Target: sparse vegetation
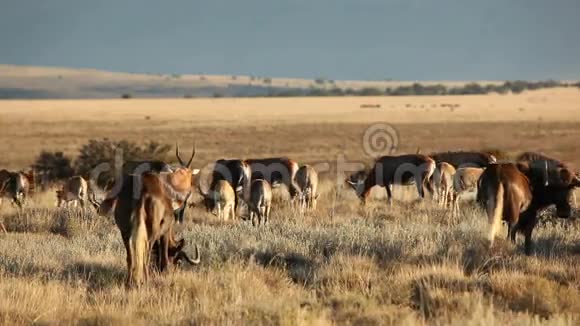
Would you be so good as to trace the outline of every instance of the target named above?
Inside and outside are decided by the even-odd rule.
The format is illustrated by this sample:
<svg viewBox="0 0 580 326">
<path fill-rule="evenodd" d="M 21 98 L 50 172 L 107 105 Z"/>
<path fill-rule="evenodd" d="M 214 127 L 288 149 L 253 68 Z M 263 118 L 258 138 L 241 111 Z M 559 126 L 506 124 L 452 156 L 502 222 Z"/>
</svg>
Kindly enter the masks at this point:
<svg viewBox="0 0 580 326">
<path fill-rule="evenodd" d="M 35 161 L 33 167 L 40 178 L 40 182 L 44 185 L 69 178 L 74 174 L 74 170 L 72 166 L 71 160 L 69 157 L 65 156 L 63 152 L 52 152 L 42 151 Z"/>
<path fill-rule="evenodd" d="M 184 267 L 163 276 L 154 276 L 151 282 L 139 290 L 124 289 L 125 264 L 124 249 L 115 225 L 107 218 L 96 216 L 93 211 L 52 209 L 48 195 L 41 194 L 21 213 L 2 213 L 10 234 L 0 238 L 0 289 L 5 295 L 0 298 L 0 313 L 5 323 L 75 323 L 81 320 L 86 323 L 124 324 L 128 323 L 255 324 L 347 324 L 366 323 L 445 324 L 450 323 L 529 324 L 541 319 L 556 325 L 569 325 L 577 323 L 580 298 L 578 291 L 578 261 L 574 254 L 580 239 L 580 232 L 567 232 L 560 224 L 538 227 L 536 257 L 528 258 L 522 254 L 522 243 L 514 246 L 499 238 L 495 249 L 488 251 L 482 239 L 486 221 L 480 210 L 467 206 L 459 217 L 451 218 L 442 210 L 429 203 L 398 202 L 391 208 L 378 198 L 362 211 L 352 192 L 340 192 L 335 208 L 332 199 L 338 189 L 325 182 L 318 212 L 299 217 L 278 198 L 269 226 L 255 228 L 244 222 L 231 223 L 221 222 L 201 209 L 191 209 L 187 212 L 188 220 L 179 233 L 190 243 L 186 250 L 191 251 L 193 244 L 199 244 L 203 263 L 197 267 Z M 397 188 L 407 196 L 414 192 Z"/>
<path fill-rule="evenodd" d="M 128 160 L 163 159 L 167 157 L 168 152 L 172 149 L 172 145 L 163 144 L 153 141 L 148 142 L 143 145 L 139 145 L 136 143 L 124 140 L 116 141 L 106 138 L 98 140 L 94 138 L 90 140 L 80 148 L 78 156 L 75 161 L 75 165 L 76 173 L 87 177 L 96 166 L 102 163 L 108 163 L 110 168 L 99 175 L 99 184 L 105 184 L 106 181 L 114 177 L 114 171 L 122 167 L 116 165 L 122 163 Z"/>
<path fill-rule="evenodd" d="M 0 208 L 0 217 L 9 233 L 0 235 L 0 318 L 4 324 L 293 324 L 424 324 L 487 325 L 533 324 L 574 325 L 578 323 L 580 275 L 580 232 L 574 219 L 542 223 L 534 232 L 536 256 L 524 257 L 521 236 L 516 246 L 505 241 L 505 227 L 491 252 L 483 244 L 486 219 L 476 207 L 462 204 L 462 213 L 454 218 L 430 202 L 415 203 L 414 188 L 396 187 L 394 207 L 386 206 L 382 189 L 373 190 L 374 197 L 363 210 L 353 192 L 343 188 L 332 164 L 329 171 L 321 175 L 319 210 L 301 217 L 283 204 L 284 189 L 277 194 L 270 225 L 257 230 L 244 223 L 221 223 L 200 208 L 188 209 L 186 223 L 178 228 L 178 237 L 186 237 L 188 254 L 193 254 L 193 244 L 200 245 L 202 264 L 196 268 L 185 266 L 162 277 L 154 275 L 150 283 L 139 290 L 127 290 L 123 285 L 126 267 L 124 248 L 112 218 L 98 217 L 93 210 L 55 209 L 55 191 L 36 192 L 20 213 L 5 201 Z M 1 163 L 17 169 L 33 163 L 41 149 L 74 153 L 91 139 L 101 140 L 107 134 L 113 143 L 125 139 L 138 145 L 151 138 L 164 144 L 179 141 L 186 152 L 193 139 L 199 147 L 193 165 L 197 168 L 222 157 L 259 157 L 287 155 L 301 163 L 330 162 L 342 154 L 348 160 L 369 162 L 361 145 L 363 131 L 377 121 L 388 121 L 397 129 L 400 139 L 398 153 L 415 153 L 419 146 L 424 154 L 442 150 L 498 148 L 509 156 L 522 150 L 541 150 L 578 166 L 577 110 L 570 109 L 569 101 L 580 93 L 571 89 L 545 93 L 545 101 L 529 101 L 530 96 L 494 96 L 482 101 L 478 98 L 326 98 L 190 100 L 120 101 L 51 101 L 57 111 L 47 110 L 45 101 L 7 101 L 3 106 L 0 130 L 12 136 L 0 143 Z M 489 110 L 490 114 L 466 116 L 453 123 L 458 114 L 448 111 L 453 106 L 473 110 Z M 366 103 L 381 105 L 382 109 L 360 109 Z M 431 114 L 417 108 L 435 105 Z M 168 153 L 167 162 L 174 159 L 173 153 Z M 299 141 L 289 141 L 298 135 Z"/>
</svg>

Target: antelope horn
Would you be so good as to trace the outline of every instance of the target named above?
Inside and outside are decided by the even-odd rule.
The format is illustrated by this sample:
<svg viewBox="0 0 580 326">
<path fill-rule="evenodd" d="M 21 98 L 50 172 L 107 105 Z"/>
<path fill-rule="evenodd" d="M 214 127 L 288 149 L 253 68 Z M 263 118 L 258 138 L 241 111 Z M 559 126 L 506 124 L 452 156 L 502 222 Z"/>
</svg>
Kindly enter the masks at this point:
<svg viewBox="0 0 580 326">
<path fill-rule="evenodd" d="M 184 164 L 183 161 L 180 156 L 179 151 L 179 146 L 177 142 L 176 143 L 176 156 L 178 160 L 182 167 L 190 168 L 190 166 L 195 155 L 196 150 L 196 146 L 195 143 L 194 143 L 192 151 L 192 154 L 187 164 Z"/>
<path fill-rule="evenodd" d="M 190 168 L 191 164 L 196 152 L 196 146 L 195 141 L 192 147 L 192 154 L 186 166 L 188 168 Z"/>
<path fill-rule="evenodd" d="M 202 187 L 201 186 L 201 178 L 198 178 L 197 183 L 197 187 L 199 192 L 203 197 L 207 197 L 208 195 L 208 193 L 203 191 Z"/>
<path fill-rule="evenodd" d="M 545 181 L 545 186 L 548 186 L 549 184 L 549 179 L 548 168 L 548 164 L 547 160 L 543 161 L 545 162 L 545 169 L 544 173 Z"/>
<path fill-rule="evenodd" d="M 199 248 L 196 244 L 195 246 L 196 258 L 192 260 L 188 256 L 185 252 L 181 251 L 177 254 L 176 261 L 178 261 L 182 259 L 189 263 L 191 265 L 195 265 L 199 264 L 201 260 L 200 257 Z"/>
<path fill-rule="evenodd" d="M 96 199 L 96 195 L 94 191 L 93 191 L 89 197 L 90 198 L 88 198 L 91 203 L 97 207 L 101 206 L 100 205 L 100 204 Z"/>
<path fill-rule="evenodd" d="M 176 141 L 176 156 L 181 166 L 185 166 L 180 156 L 179 151 L 179 145 Z"/>
</svg>

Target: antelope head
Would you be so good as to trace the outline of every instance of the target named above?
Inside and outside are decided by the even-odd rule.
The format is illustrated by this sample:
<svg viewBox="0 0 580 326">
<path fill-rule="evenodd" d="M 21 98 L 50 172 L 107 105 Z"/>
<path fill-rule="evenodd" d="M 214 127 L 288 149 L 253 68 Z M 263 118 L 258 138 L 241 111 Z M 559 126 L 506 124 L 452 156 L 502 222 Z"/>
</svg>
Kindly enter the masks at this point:
<svg viewBox="0 0 580 326">
<path fill-rule="evenodd" d="M 363 170 L 360 170 L 350 175 L 345 181 L 350 187 L 354 189 L 357 195 L 357 196 L 361 197 L 364 191 L 365 180 L 366 180 L 367 175 L 367 171 Z"/>
</svg>

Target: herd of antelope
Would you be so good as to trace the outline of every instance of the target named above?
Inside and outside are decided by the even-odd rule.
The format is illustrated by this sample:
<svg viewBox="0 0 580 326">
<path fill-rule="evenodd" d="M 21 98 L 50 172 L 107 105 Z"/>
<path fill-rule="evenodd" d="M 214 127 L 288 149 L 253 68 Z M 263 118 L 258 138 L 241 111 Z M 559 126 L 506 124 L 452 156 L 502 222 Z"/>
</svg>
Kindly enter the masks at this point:
<svg viewBox="0 0 580 326">
<path fill-rule="evenodd" d="M 101 215 L 113 215 L 126 249 L 128 270 L 127 285 L 141 285 L 152 271 L 164 272 L 170 266 L 182 260 L 194 264 L 200 263 L 199 249 L 195 245 L 196 257 L 192 259 L 183 251 L 185 239 L 176 240 L 173 228 L 175 222 L 183 222 L 186 205 L 195 189 L 196 184 L 206 209 L 224 220 L 236 220 L 241 203 L 246 205 L 249 217 L 240 215 L 240 219 L 248 219 L 255 227 L 268 222 L 272 206 L 272 189 L 284 184 L 288 190 L 291 203 L 302 211 L 316 209 L 318 197 L 318 172 L 311 165 L 300 165 L 290 158 L 236 159 L 223 159 L 216 161 L 211 175 L 208 189 L 204 189 L 196 176 L 200 170 L 190 168 L 196 151 L 194 146 L 190 159 L 184 164 L 177 145 L 176 155 L 179 165 L 175 166 L 159 161 L 126 162 L 123 168 L 122 178 L 113 183 L 104 191 L 79 176 L 72 177 L 56 193 L 58 207 L 79 202 L 82 208 L 89 201 Z M 420 199 L 426 198 L 426 191 L 442 207 L 450 208 L 452 214 L 459 214 L 459 197 L 466 193 L 476 193 L 476 200 L 485 209 L 490 227 L 489 238 L 491 247 L 499 224 L 504 220 L 508 226 L 508 238 L 514 241 L 518 230 L 525 235 L 525 254 L 531 254 L 531 234 L 537 222 L 538 211 L 555 204 L 558 217 L 567 218 L 572 215 L 571 200 L 575 187 L 580 187 L 580 174 L 558 160 L 540 154 L 528 152 L 521 154 L 514 162 L 498 162 L 494 156 L 486 153 L 461 151 L 436 153 L 430 155 L 414 154 L 379 157 L 369 169 L 357 171 L 346 178 L 346 184 L 350 185 L 364 204 L 374 186 L 386 188 L 388 203 L 392 204 L 393 185 L 415 185 Z M 26 174 L 1 170 L 0 175 L 0 197 L 9 197 L 18 207 L 22 206 L 30 181 Z"/>
</svg>

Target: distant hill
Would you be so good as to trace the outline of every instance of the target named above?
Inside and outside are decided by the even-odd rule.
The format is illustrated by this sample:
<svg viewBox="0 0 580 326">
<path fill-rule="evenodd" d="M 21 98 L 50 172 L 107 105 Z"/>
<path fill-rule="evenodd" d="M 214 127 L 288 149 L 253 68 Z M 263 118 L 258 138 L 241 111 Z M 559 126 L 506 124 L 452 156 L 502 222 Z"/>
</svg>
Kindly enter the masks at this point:
<svg viewBox="0 0 580 326">
<path fill-rule="evenodd" d="M 314 80 L 247 76 L 205 75 L 193 75 L 189 74 L 179 75 L 129 73 L 113 72 L 89 69 L 4 65 L 0 65 L 0 98 L 29 99 L 52 98 L 118 98 L 122 97 L 153 98 L 210 97 L 236 97 L 265 96 L 276 94 L 299 94 L 319 90 L 346 89 L 357 90 L 376 88 L 383 91 L 388 87 L 411 86 L 414 81 L 336 81 L 320 78 Z M 467 82 L 430 82 L 420 81 L 422 85 L 442 84 L 448 87 L 464 86 Z M 498 84 L 501 82 L 480 82 L 487 84 Z"/>
</svg>

